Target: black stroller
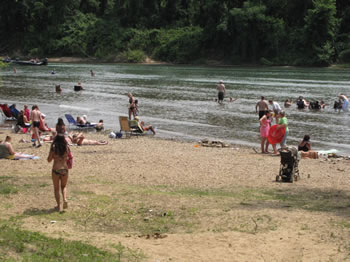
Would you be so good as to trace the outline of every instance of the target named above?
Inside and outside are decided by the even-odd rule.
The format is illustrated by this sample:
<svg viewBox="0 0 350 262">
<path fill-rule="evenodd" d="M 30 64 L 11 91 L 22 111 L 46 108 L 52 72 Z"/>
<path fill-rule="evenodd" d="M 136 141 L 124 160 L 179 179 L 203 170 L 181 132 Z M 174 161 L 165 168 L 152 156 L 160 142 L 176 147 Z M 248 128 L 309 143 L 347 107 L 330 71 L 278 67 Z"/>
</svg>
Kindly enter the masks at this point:
<svg viewBox="0 0 350 262">
<path fill-rule="evenodd" d="M 300 179 L 298 164 L 300 159 L 300 155 L 296 147 L 286 147 L 286 148 L 282 148 L 278 150 L 280 152 L 281 158 L 281 163 L 279 173 L 280 174 L 276 176 L 276 181 L 289 182 L 291 183 Z"/>
</svg>

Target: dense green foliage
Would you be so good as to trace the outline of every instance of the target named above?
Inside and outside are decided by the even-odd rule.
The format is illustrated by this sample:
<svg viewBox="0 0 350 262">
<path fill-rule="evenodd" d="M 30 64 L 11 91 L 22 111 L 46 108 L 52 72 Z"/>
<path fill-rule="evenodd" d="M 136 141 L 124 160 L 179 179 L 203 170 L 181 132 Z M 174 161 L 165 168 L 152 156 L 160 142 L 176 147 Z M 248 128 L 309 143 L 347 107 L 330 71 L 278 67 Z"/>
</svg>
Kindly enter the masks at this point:
<svg viewBox="0 0 350 262">
<path fill-rule="evenodd" d="M 107 61 L 121 61 L 138 62 L 144 60 L 146 56 L 163 61 L 183 63 L 203 62 L 207 60 L 217 60 L 232 64 L 247 63 L 306 65 L 326 65 L 339 61 L 349 62 L 350 38 L 350 1 L 344 0 L 168 0 L 63 0 L 59 1 L 47 0 L 8 0 L 0 5 L 0 52 L 4 54 L 22 54 L 30 56 L 70 56 L 97 57 Z"/>
</svg>

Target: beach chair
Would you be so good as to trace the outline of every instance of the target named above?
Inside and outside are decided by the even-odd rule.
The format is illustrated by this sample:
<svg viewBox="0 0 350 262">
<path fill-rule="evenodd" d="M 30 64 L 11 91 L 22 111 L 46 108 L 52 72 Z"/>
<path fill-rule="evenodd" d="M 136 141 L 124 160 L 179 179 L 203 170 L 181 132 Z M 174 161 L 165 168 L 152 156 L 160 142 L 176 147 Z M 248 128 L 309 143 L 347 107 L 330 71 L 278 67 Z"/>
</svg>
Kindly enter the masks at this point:
<svg viewBox="0 0 350 262">
<path fill-rule="evenodd" d="M 131 135 L 131 130 L 129 125 L 129 121 L 128 117 L 124 116 L 119 116 L 120 132 L 125 134 L 126 138 L 130 137 Z"/>
<path fill-rule="evenodd" d="M 136 120 L 129 120 L 129 126 L 131 131 L 131 135 L 135 135 L 137 136 L 145 134 L 145 132 L 138 121 Z"/>
<path fill-rule="evenodd" d="M 69 128 L 72 129 L 71 126 L 75 127 L 74 128 L 74 129 L 85 130 L 94 129 L 96 126 L 96 124 L 88 124 L 82 125 L 77 123 L 73 117 L 73 116 L 69 114 L 65 114 L 65 116 L 69 124 Z"/>
<path fill-rule="evenodd" d="M 2 116 L 5 120 L 6 121 L 16 121 L 17 119 L 13 116 L 12 115 L 10 109 L 7 104 L 0 104 L 0 112 Z"/>
<path fill-rule="evenodd" d="M 9 107 L 9 108 L 12 116 L 17 119 L 19 115 L 20 112 L 16 109 L 15 105 L 14 104 Z"/>
</svg>

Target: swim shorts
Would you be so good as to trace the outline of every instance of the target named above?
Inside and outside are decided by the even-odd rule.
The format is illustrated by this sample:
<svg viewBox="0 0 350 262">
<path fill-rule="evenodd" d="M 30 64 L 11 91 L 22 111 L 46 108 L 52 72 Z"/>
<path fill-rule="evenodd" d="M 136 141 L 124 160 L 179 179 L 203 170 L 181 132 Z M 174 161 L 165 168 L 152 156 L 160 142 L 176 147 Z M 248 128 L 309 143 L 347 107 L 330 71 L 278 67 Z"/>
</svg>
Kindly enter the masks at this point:
<svg viewBox="0 0 350 262">
<path fill-rule="evenodd" d="M 224 92 L 218 92 L 218 99 L 219 101 L 223 101 L 224 99 Z"/>
<path fill-rule="evenodd" d="M 36 128 L 40 128 L 40 121 L 34 121 L 33 124 L 34 129 L 36 126 Z"/>
<path fill-rule="evenodd" d="M 259 111 L 259 120 L 265 115 L 267 115 L 265 114 L 269 111 Z"/>
</svg>

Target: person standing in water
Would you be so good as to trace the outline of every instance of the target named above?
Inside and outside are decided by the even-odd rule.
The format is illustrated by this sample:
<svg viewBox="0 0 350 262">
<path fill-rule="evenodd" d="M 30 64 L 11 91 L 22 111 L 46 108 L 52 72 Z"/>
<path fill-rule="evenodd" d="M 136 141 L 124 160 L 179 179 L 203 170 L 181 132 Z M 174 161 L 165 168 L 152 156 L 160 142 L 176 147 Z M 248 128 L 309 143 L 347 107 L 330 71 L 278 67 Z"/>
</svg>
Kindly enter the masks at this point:
<svg viewBox="0 0 350 262">
<path fill-rule="evenodd" d="M 259 121 L 268 111 L 269 110 L 267 101 L 266 101 L 264 96 L 261 96 L 261 100 L 257 102 L 256 107 L 256 113 L 260 114 L 259 115 Z"/>
<path fill-rule="evenodd" d="M 223 103 L 224 98 L 226 91 L 225 86 L 222 80 L 220 80 L 216 88 L 218 91 L 218 103 Z"/>
<path fill-rule="evenodd" d="M 92 71 L 94 70 L 90 70 L 91 77 L 94 77 L 95 75 L 96 74 Z"/>
<path fill-rule="evenodd" d="M 339 97 L 339 99 L 342 103 L 342 108 L 343 112 L 347 112 L 349 109 L 348 110 L 349 104 L 349 100 L 344 94 L 340 94 Z"/>
</svg>

